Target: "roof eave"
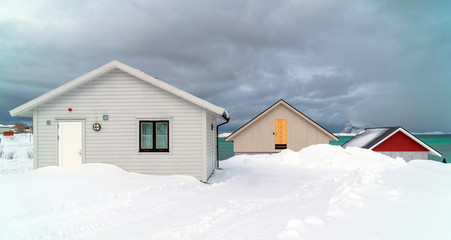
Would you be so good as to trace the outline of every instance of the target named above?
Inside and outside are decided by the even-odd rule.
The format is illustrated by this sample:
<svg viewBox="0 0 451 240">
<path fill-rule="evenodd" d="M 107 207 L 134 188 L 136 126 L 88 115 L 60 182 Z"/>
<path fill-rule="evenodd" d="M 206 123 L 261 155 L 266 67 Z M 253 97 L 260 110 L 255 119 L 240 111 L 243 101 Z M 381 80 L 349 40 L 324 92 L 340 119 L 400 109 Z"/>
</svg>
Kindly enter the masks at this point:
<svg viewBox="0 0 451 240">
<path fill-rule="evenodd" d="M 14 109 L 10 111 L 9 112 L 12 117 L 33 117 L 33 115 L 32 110 L 34 109 L 30 109 L 29 111 L 15 112 L 13 112 Z"/>
<path fill-rule="evenodd" d="M 114 60 L 110 62 L 81 76 L 42 95 L 38 97 L 31 100 L 30 101 L 15 108 L 10 111 L 11 116 L 15 117 L 19 117 L 21 113 L 25 112 L 30 111 L 41 104 L 49 101 L 59 96 L 69 90 L 75 88 L 89 80 L 105 72 L 110 70 L 115 67 L 115 65 L 120 62 Z"/>
<path fill-rule="evenodd" d="M 262 117 L 275 108 L 281 104 L 283 104 L 288 108 L 298 115 L 303 118 L 322 132 L 327 135 L 333 140 L 338 141 L 338 137 L 333 134 L 314 121 L 294 107 L 282 99 L 281 99 L 269 107 L 252 119 L 238 129 L 225 139 L 225 141 L 230 141 L 242 132 L 250 125 L 255 121 Z"/>
<path fill-rule="evenodd" d="M 77 87 L 98 76 L 114 68 L 117 68 L 134 76 L 182 98 L 214 113 L 225 120 L 229 119 L 228 114 L 225 109 L 217 106 L 166 83 L 148 75 L 138 70 L 116 60 L 110 62 L 63 85 L 44 94 L 34 99 L 11 110 L 10 111 L 10 115 L 14 117 L 29 116 L 29 112 L 41 104 L 49 101 L 59 96 L 72 89 Z"/>
<path fill-rule="evenodd" d="M 118 61 L 113 61 L 116 63 L 116 67 L 138 78 L 146 81 L 151 84 L 161 88 L 188 101 L 189 101 L 214 113 L 221 117 L 223 116 L 226 110 L 211 103 L 175 87 L 158 79 L 157 79 L 138 70 L 122 63 Z"/>
</svg>

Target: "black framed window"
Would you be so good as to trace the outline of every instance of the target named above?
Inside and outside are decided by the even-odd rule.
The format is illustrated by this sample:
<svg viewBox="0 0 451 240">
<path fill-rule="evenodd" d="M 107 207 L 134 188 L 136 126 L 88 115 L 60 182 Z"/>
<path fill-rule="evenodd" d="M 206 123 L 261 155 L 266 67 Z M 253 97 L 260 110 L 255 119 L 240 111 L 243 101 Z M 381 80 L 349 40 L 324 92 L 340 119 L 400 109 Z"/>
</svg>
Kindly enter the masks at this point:
<svg viewBox="0 0 451 240">
<path fill-rule="evenodd" d="M 140 121 L 139 124 L 140 139 L 139 146 L 139 152 L 169 152 L 169 121 L 164 121 L 158 120 L 160 121 Z"/>
</svg>

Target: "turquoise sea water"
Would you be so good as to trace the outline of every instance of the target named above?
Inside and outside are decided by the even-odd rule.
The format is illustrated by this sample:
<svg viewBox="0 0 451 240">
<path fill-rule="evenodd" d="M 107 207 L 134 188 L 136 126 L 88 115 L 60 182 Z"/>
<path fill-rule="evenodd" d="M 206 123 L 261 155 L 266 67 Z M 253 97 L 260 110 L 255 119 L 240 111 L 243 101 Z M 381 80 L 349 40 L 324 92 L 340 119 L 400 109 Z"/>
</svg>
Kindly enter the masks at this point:
<svg viewBox="0 0 451 240">
<path fill-rule="evenodd" d="M 233 142 L 226 142 L 225 139 L 226 138 L 220 137 L 218 139 L 218 153 L 219 160 L 224 160 L 234 156 L 233 147 Z"/>
<path fill-rule="evenodd" d="M 420 139 L 432 147 L 443 155 L 443 157 L 429 156 L 429 159 L 438 161 L 442 161 L 444 157 L 445 158 L 446 158 L 448 163 L 451 163 L 451 134 L 443 134 L 439 135 L 417 135 Z"/>
<path fill-rule="evenodd" d="M 451 163 L 451 134 L 436 134 L 432 135 L 420 134 L 416 136 L 439 152 L 443 155 L 443 157 L 429 156 L 429 160 L 442 161 L 445 157 L 448 163 Z M 219 150 L 219 159 L 224 160 L 233 156 L 234 156 L 233 149 L 233 142 L 225 142 L 224 138 L 218 138 Z M 330 141 L 330 145 L 340 145 L 352 138 L 348 136 L 344 136 L 340 137 L 338 141 Z"/>
</svg>

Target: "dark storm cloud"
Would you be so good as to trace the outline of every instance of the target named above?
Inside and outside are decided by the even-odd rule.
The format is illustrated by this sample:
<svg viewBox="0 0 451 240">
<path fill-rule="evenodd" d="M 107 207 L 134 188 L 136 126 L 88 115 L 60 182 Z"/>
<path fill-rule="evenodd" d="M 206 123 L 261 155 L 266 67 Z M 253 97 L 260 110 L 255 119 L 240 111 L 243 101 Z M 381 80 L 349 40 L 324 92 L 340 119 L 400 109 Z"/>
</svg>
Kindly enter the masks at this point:
<svg viewBox="0 0 451 240">
<path fill-rule="evenodd" d="M 403 125 L 411 131 L 427 131 L 438 130 L 451 132 L 451 112 L 443 110 L 450 94 L 451 31 L 450 4 L 444 1 L 357 1 L 344 3 L 340 1 L 238 1 L 82 1 L 77 3 L 54 1 L 6 2 L 0 11 L 0 94 L 1 102 L 0 123 L 14 122 L 7 111 L 114 59 L 118 60 L 227 109 L 232 117 L 231 123 L 224 126 L 225 131 L 233 131 L 278 100 L 282 98 L 334 132 L 340 130 L 347 120 L 363 122 L 373 125 Z M 12 90 L 21 94 L 11 94 Z"/>
</svg>

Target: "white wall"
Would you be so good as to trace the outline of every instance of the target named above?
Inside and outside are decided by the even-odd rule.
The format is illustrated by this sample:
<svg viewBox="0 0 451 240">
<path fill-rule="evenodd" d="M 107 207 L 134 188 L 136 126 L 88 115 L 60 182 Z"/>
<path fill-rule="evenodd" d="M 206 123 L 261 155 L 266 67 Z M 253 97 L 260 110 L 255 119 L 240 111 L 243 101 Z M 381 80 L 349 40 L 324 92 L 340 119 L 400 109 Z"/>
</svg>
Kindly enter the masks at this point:
<svg viewBox="0 0 451 240">
<path fill-rule="evenodd" d="M 207 112 L 206 130 L 207 142 L 207 164 L 206 168 L 207 172 L 207 179 L 213 173 L 216 167 L 216 163 L 217 151 L 216 146 L 217 142 L 216 133 L 216 117 L 213 113 L 209 112 Z M 213 130 L 211 130 L 211 126 L 213 123 Z"/>
<path fill-rule="evenodd" d="M 85 148 L 85 162 L 112 163 L 126 170 L 142 173 L 155 174 L 184 174 L 191 175 L 199 179 L 202 179 L 202 126 L 202 108 L 192 103 L 119 70 L 115 69 L 95 79 L 80 87 L 61 96 L 38 108 L 37 116 L 38 136 L 37 134 L 38 160 L 37 167 L 52 165 L 57 165 L 56 119 L 85 118 L 85 133 L 86 137 Z M 146 116 L 156 119 L 163 119 L 170 118 L 170 153 L 138 153 L 138 116 Z M 99 122 L 103 128 L 98 132 L 93 131 L 92 126 L 95 122 Z M 101 120 L 104 114 L 110 116 L 108 121 Z M 47 120 L 51 120 L 51 125 L 47 125 Z M 72 113 L 66 109 L 73 108 Z"/>
<path fill-rule="evenodd" d="M 379 152 L 394 158 L 399 157 L 403 158 L 406 162 L 411 161 L 409 160 L 420 159 L 427 160 L 428 158 L 428 152 Z"/>
</svg>

